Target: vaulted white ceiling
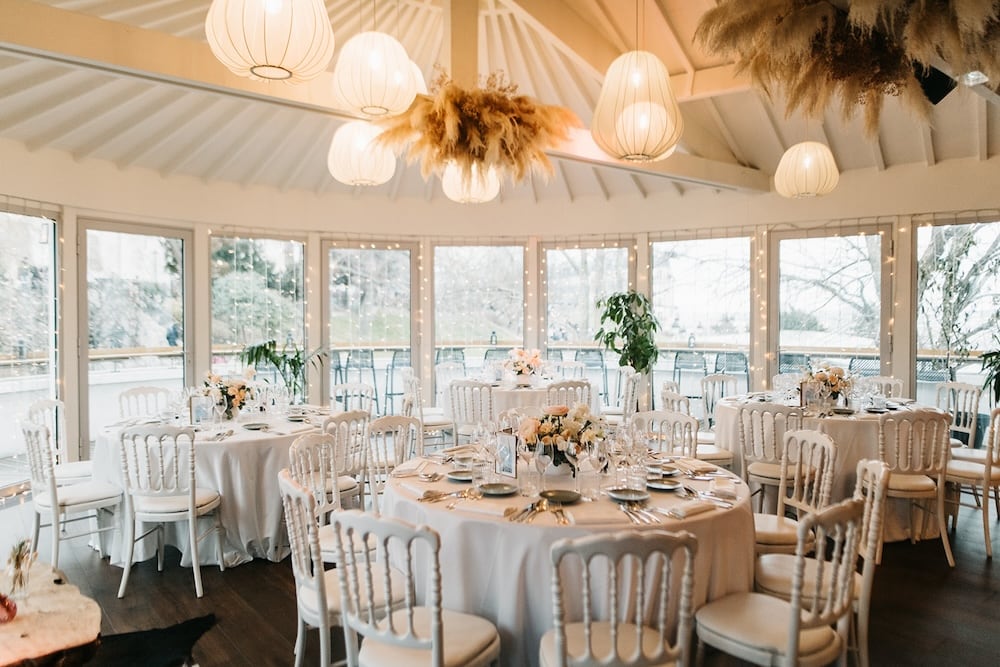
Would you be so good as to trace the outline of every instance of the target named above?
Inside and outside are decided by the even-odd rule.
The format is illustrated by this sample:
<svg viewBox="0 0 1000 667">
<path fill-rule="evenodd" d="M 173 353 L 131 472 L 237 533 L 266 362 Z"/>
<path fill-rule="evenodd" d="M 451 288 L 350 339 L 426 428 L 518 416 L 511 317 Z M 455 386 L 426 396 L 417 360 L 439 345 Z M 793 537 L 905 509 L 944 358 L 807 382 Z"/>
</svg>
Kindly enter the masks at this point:
<svg viewBox="0 0 1000 667">
<path fill-rule="evenodd" d="M 926 165 L 957 159 L 985 160 L 1000 153 L 1000 107 L 960 86 L 937 105 L 927 126 L 890 98 L 876 140 L 865 138 L 860 117 L 844 122 L 835 108 L 821 122 L 786 116 L 780 92 L 771 101 L 735 74 L 731 63 L 704 52 L 692 39 L 699 19 L 714 0 L 446 0 L 326 0 L 338 48 L 353 34 L 373 26 L 399 38 L 430 84 L 439 70 L 474 61 L 480 77 L 501 70 L 520 90 L 546 103 L 568 106 L 588 125 L 606 68 L 617 54 L 638 47 L 655 52 L 668 67 L 686 124 L 680 151 L 666 161 L 645 166 L 623 165 L 582 149 L 553 153 L 554 175 L 514 186 L 505 183 L 502 200 L 572 201 L 585 197 L 682 197 L 692 189 L 765 191 L 785 148 L 808 138 L 829 144 L 841 170 L 886 170 L 901 165 Z M 325 161 L 334 130 L 348 117 L 332 102 L 329 74 L 301 86 L 247 81 L 234 76 L 212 57 L 205 40 L 204 21 L 210 0 L 5 0 L 0 6 L 0 137 L 21 143 L 30 151 L 48 148 L 68 153 L 78 160 L 99 159 L 123 169 L 139 167 L 170 175 L 320 194 L 341 193 L 394 200 L 409 198 L 443 199 L 437 179 L 425 183 L 417 167 L 401 160 L 395 176 L 386 186 L 354 189 L 332 180 Z M 479 9 L 475 40 L 451 19 L 454 9 Z"/>
</svg>

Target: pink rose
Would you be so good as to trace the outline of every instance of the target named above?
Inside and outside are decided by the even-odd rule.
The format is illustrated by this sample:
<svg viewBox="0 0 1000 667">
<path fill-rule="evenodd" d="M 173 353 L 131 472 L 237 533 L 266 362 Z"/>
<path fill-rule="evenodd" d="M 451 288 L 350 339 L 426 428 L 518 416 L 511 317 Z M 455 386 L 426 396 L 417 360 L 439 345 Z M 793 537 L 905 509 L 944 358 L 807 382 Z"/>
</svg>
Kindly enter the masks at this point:
<svg viewBox="0 0 1000 667">
<path fill-rule="evenodd" d="M 526 442 L 534 442 L 540 425 L 539 420 L 532 418 L 525 418 L 520 421 L 518 429 L 518 435 Z"/>
<path fill-rule="evenodd" d="M 551 405 L 544 408 L 544 412 L 546 415 L 558 417 L 567 415 L 570 409 L 565 405 Z"/>
</svg>

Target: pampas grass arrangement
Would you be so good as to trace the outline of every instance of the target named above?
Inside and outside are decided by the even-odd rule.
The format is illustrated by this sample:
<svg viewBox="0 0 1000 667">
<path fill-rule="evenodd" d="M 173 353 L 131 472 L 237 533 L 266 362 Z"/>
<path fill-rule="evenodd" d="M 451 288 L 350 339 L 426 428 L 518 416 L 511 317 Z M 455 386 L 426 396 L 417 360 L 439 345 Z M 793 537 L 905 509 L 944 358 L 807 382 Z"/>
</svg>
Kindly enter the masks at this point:
<svg viewBox="0 0 1000 667">
<path fill-rule="evenodd" d="M 695 36 L 712 52 L 737 57 L 737 70 L 748 73 L 767 94 L 777 85 L 786 88 L 789 116 L 796 108 L 813 117 L 819 117 L 834 98 L 839 96 L 843 118 L 850 118 L 862 106 L 867 134 L 875 137 L 885 94 L 898 96 L 925 120 L 931 108 L 915 75 L 915 67 L 930 68 L 941 58 L 958 74 L 977 69 L 988 75 L 995 86 L 1000 77 L 1000 0 L 852 0 L 847 12 L 825 0 L 722 0 L 702 17 Z"/>
<path fill-rule="evenodd" d="M 442 72 L 434 82 L 431 96 L 419 95 L 406 113 L 377 122 L 385 129 L 377 140 L 400 154 L 406 151 L 408 162 L 420 161 L 422 176 L 426 179 L 434 172 L 440 173 L 449 162 L 455 162 L 466 182 L 471 176 L 472 164 L 478 164 L 482 170 L 492 166 L 518 183 L 533 172 L 551 175 L 554 169 L 544 151 L 568 139 L 569 128 L 582 125 L 575 114 L 564 107 L 540 104 L 530 97 L 516 94 L 517 85 L 508 83 L 502 73 L 492 73 L 481 88 L 463 89 Z"/>
</svg>

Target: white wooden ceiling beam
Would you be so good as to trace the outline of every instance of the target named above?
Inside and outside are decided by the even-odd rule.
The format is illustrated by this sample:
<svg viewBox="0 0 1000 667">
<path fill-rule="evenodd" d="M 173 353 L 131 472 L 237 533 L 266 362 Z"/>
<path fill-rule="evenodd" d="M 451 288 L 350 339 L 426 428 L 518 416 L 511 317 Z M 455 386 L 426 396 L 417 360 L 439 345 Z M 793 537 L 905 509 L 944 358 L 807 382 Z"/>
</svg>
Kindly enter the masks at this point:
<svg viewBox="0 0 1000 667">
<path fill-rule="evenodd" d="M 120 169 L 125 169 L 151 151 L 161 147 L 171 138 L 184 130 L 184 126 L 169 122 L 169 115 L 168 122 L 164 123 L 158 131 L 151 133 L 145 133 L 126 150 L 121 156 L 114 159 L 114 164 Z M 155 123 L 157 116 L 174 113 L 174 106 L 183 105 L 186 119 L 195 119 L 206 107 L 206 101 L 199 95 L 191 95 L 173 99 L 156 110 L 144 121 Z"/>
<path fill-rule="evenodd" d="M 80 161 L 90 156 L 108 143 L 121 137 L 124 128 L 133 127 L 138 119 L 144 119 L 161 107 L 169 103 L 173 96 L 172 92 L 158 88 L 150 87 L 131 98 L 128 103 L 104 115 L 103 120 L 106 127 L 103 132 L 90 134 L 87 142 L 70 151 L 76 161 Z"/>
<path fill-rule="evenodd" d="M 925 162 L 928 167 L 934 166 L 936 162 L 936 158 L 933 146 L 932 132 L 929 124 L 921 122 L 920 127 L 921 145 L 923 152 Z"/>
<path fill-rule="evenodd" d="M 879 137 L 876 134 L 870 141 L 871 152 L 873 161 L 877 171 L 884 171 L 886 167 L 883 148 Z"/>
<path fill-rule="evenodd" d="M 250 111 L 250 107 L 235 104 L 227 100 L 228 104 L 212 105 L 218 110 L 215 119 L 185 143 L 177 145 L 172 155 L 162 160 L 158 171 L 164 178 L 175 173 L 182 167 L 211 145 L 211 140 L 229 124 L 237 122 Z"/>
<path fill-rule="evenodd" d="M 93 93 L 98 87 L 103 89 L 100 95 L 89 95 L 74 102 L 74 112 L 63 120 L 49 127 L 44 131 L 28 137 L 24 142 L 27 149 L 33 152 L 45 146 L 56 143 L 76 132 L 82 131 L 101 122 L 103 109 L 117 108 L 131 100 L 134 95 L 134 82 L 128 80 L 109 78 L 107 87 L 102 84 L 91 89 Z"/>
<path fill-rule="evenodd" d="M 477 86 L 478 74 L 479 0 L 443 0 L 445 31 L 445 59 L 452 80 L 462 87 L 470 88 Z"/>
<path fill-rule="evenodd" d="M 976 125 L 976 138 L 977 156 L 979 160 L 984 161 L 989 159 L 988 123 L 987 100 L 980 96 L 975 103 Z"/>
</svg>

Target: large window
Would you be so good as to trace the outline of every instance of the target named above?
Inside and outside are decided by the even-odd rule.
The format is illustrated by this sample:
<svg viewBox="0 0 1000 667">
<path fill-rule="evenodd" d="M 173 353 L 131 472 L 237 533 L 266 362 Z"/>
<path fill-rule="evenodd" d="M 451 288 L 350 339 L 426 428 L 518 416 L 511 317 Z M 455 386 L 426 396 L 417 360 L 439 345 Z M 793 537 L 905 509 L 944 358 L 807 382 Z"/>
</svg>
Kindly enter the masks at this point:
<svg viewBox="0 0 1000 667">
<path fill-rule="evenodd" d="M 212 367 L 215 372 L 234 373 L 243 369 L 237 355 L 246 345 L 275 340 L 279 349 L 284 345 L 304 347 L 304 301 L 303 242 L 287 240 L 214 236 L 211 240 L 211 257 Z"/>
<path fill-rule="evenodd" d="M 933 404 L 936 398 L 935 383 L 952 379 L 982 386 L 981 364 L 975 357 L 979 353 L 1000 347 L 1000 261 L 1000 222 L 928 225 L 919 227 L 917 235 L 917 357 L 916 362 L 917 400 Z M 984 398 L 980 405 L 983 412 L 988 408 L 989 400 Z"/>
<path fill-rule="evenodd" d="M 329 247 L 328 254 L 329 325 L 331 383 L 359 380 L 375 386 L 378 405 L 382 412 L 393 413 L 399 409 L 402 393 L 401 368 L 412 366 L 411 351 L 411 250 L 394 244 L 391 248 L 359 248 Z"/>
<path fill-rule="evenodd" d="M 477 372 L 482 368 L 489 349 L 498 350 L 501 355 L 509 348 L 522 345 L 524 340 L 524 246 L 437 246 L 434 250 L 434 296 L 435 364 L 445 361 L 463 362 L 466 372 Z"/>
<path fill-rule="evenodd" d="M 654 311 L 662 327 L 656 338 L 661 349 L 654 385 L 659 386 L 659 380 L 668 379 L 678 382 L 683 393 L 700 395 L 700 388 L 694 385 L 707 373 L 726 373 L 736 376 L 741 390 L 749 390 L 750 305 L 750 237 L 727 238 L 654 242 L 652 246 L 651 288 Z"/>
<path fill-rule="evenodd" d="M 0 488 L 28 479 L 22 436 L 10 417 L 20 418 L 25 415 L 31 403 L 42 398 L 55 398 L 55 333 L 56 329 L 54 285 L 55 275 L 55 224 L 49 219 L 0 211 L 0 296 L 0 412 L 8 417 L 8 427 L 0 431 Z"/>
<path fill-rule="evenodd" d="M 880 375 L 880 339 L 882 316 L 882 235 L 878 233 L 854 233 L 845 235 L 810 238 L 784 238 L 779 241 L 779 372 L 793 373 L 824 361 L 840 364 L 854 375 Z"/>
<path fill-rule="evenodd" d="M 185 239 L 166 233 L 160 235 L 113 225 L 92 225 L 85 230 L 88 355 L 87 360 L 88 388 L 86 399 L 90 440 L 102 429 L 120 419 L 118 396 L 124 389 L 140 386 L 157 386 L 180 392 L 185 385 L 185 310 L 184 285 Z"/>
</svg>

